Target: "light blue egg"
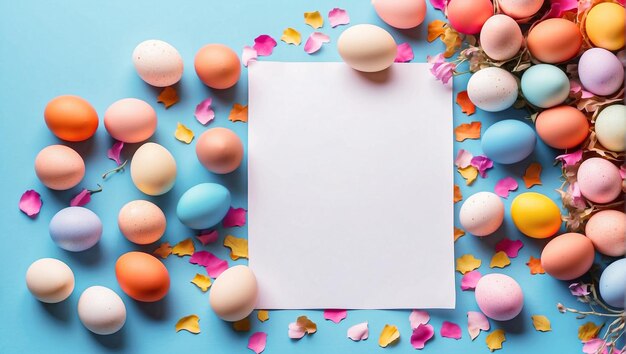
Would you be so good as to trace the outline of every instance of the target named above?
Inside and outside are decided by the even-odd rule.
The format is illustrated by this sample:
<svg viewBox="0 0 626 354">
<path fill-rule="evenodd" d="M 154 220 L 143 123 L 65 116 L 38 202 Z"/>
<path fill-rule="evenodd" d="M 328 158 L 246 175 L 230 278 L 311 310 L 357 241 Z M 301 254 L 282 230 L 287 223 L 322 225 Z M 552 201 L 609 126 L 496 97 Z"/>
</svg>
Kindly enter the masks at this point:
<svg viewBox="0 0 626 354">
<path fill-rule="evenodd" d="M 483 135 L 482 140 L 482 149 L 486 156 L 498 163 L 503 164 L 512 164 L 521 161 L 530 155 L 534 150 L 536 142 L 536 136 L 534 130 L 527 124 L 518 120 L 509 119 L 500 121 L 494 124 L 487 129 Z"/>
<path fill-rule="evenodd" d="M 538 107 L 545 108 L 553 107 L 562 103 L 566 100 L 569 94 L 570 88 L 569 80 L 564 72 L 556 66 L 547 64 L 540 64 L 532 66 L 523 73 L 521 80 L 521 87 L 522 93 L 526 100 L 533 105 Z"/>
<path fill-rule="evenodd" d="M 618 308 L 624 308 L 626 295 L 626 258 L 623 258 L 612 263 L 603 271 L 600 279 L 599 288 L 600 294 L 603 300 L 609 305 Z"/>
<path fill-rule="evenodd" d="M 223 185 L 212 183 L 202 183 L 191 188 L 184 193 L 179 200 L 176 211 L 178 217 L 182 223 L 191 228 L 200 230 L 211 228 L 220 222 L 224 217 L 230 208 L 231 198 L 230 192 Z"/>
<path fill-rule="evenodd" d="M 67 207 L 56 213 L 49 223 L 49 232 L 52 239 L 59 247 L 68 251 L 77 252 L 86 250 L 94 246 L 101 238 L 103 227 L 100 218 L 91 210 L 81 207 Z"/>
</svg>

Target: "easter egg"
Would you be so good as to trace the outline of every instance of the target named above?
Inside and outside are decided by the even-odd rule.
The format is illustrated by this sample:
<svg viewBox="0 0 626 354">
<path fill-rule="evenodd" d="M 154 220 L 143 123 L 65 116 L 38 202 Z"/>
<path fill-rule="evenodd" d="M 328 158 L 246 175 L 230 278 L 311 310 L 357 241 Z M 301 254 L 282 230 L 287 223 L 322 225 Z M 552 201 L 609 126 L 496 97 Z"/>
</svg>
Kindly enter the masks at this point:
<svg viewBox="0 0 626 354">
<path fill-rule="evenodd" d="M 387 24 L 393 27 L 401 29 L 407 29 L 415 27 L 422 23 L 426 14 L 426 4 L 425 0 L 373 0 L 372 3 L 378 16 Z"/>
<path fill-rule="evenodd" d="M 447 6 L 447 13 L 450 24 L 456 31 L 465 34 L 476 34 L 480 32 L 483 25 L 494 13 L 492 1 L 486 0 L 451 0 Z"/>
<path fill-rule="evenodd" d="M 578 54 L 583 42 L 582 34 L 576 24 L 568 20 L 560 18 L 551 18 L 540 22 L 531 29 L 527 38 L 527 46 L 532 56 L 538 60 L 545 63 L 559 63 L 567 61 L 573 58 Z"/>
<path fill-rule="evenodd" d="M 136 70 L 141 79 L 150 85 L 158 87 L 165 87 L 173 85 L 180 81 L 182 76 L 184 67 L 182 58 L 177 49 L 170 44 L 160 40 L 147 40 L 137 45 L 132 54 L 132 59 Z"/>
<path fill-rule="evenodd" d="M 241 265 L 236 265 L 226 270 L 217 277 L 212 285 L 209 295 L 209 302 L 211 307 L 218 317 L 226 321 L 238 321 L 247 317 L 254 310 L 257 300 L 258 290 L 256 278 L 252 271 L 247 266 Z"/>
<path fill-rule="evenodd" d="M 120 210 L 118 216 L 118 226 L 123 235 L 130 241 L 134 243 L 143 245 L 152 243 L 160 239 L 164 233 L 166 228 L 166 218 L 163 212 L 158 206 L 151 202 L 144 200 L 134 200 L 124 205 Z"/>
<path fill-rule="evenodd" d="M 577 173 L 578 185 L 583 196 L 592 202 L 601 204 L 608 203 L 616 199 L 621 193 L 622 179 L 619 170 L 614 164 L 607 160 L 599 157 L 586 159 L 580 166 Z"/>
<path fill-rule="evenodd" d="M 602 48 L 592 48 L 585 51 L 579 59 L 578 72 L 581 83 L 586 90 L 600 96 L 608 96 L 613 94 L 623 87 L 624 81 L 624 68 L 621 62 L 614 54 L 607 50 Z"/>
<path fill-rule="evenodd" d="M 106 287 L 100 286 L 92 286 L 83 291 L 78 302 L 78 315 L 80 320 L 85 327 L 92 332 L 99 335 L 107 335 L 112 334 L 120 330 L 126 322 L 126 308 L 120 296 L 112 290 Z"/>
<path fill-rule="evenodd" d="M 547 238 L 557 233 L 561 226 L 562 221 L 559 207 L 553 200 L 542 194 L 533 192 L 527 192 L 519 195 L 514 199 L 511 205 L 511 216 L 514 223 L 518 230 L 527 236 L 538 239 Z"/>
<path fill-rule="evenodd" d="M 600 279 L 599 288 L 600 294 L 605 303 L 616 308 L 624 308 L 626 292 L 626 258 L 622 258 L 608 265 L 602 273 Z"/>
<path fill-rule="evenodd" d="M 72 95 L 63 95 L 55 98 L 50 101 L 45 108 L 44 115 L 46 124 L 52 133 L 60 139 L 73 142 L 77 142 L 86 140 L 93 136 L 97 129 L 99 122 L 97 113 L 90 103 L 80 97 Z"/>
<path fill-rule="evenodd" d="M 214 183 L 201 183 L 187 190 L 180 198 L 177 205 L 176 213 L 181 222 L 190 228 L 199 230 L 211 228 L 220 222 L 224 217 L 230 208 L 231 198 L 230 192 L 224 186 Z"/>
<path fill-rule="evenodd" d="M 497 122 L 489 127 L 483 135 L 481 144 L 483 152 L 491 159 L 496 162 L 502 164 L 512 164 L 523 160 L 533 152 L 536 142 L 536 138 L 534 130 L 527 124 L 517 120 L 508 119 Z"/>
<path fill-rule="evenodd" d="M 537 13 L 543 5 L 544 0 L 498 0 L 499 9 L 504 13 L 509 16 L 515 19 L 522 19 L 530 17 Z"/>
<path fill-rule="evenodd" d="M 60 260 L 52 258 L 42 258 L 32 263 L 29 267 L 26 273 L 26 285 L 31 294 L 40 301 L 46 303 L 58 303 L 68 298 L 73 291 L 75 284 L 74 274 L 69 266 Z"/>
<path fill-rule="evenodd" d="M 49 224 L 49 232 L 52 239 L 56 245 L 65 250 L 73 252 L 78 252 L 86 250 L 94 246 L 100 239 L 102 234 L 103 226 L 99 217 L 92 211 L 83 207 L 66 207 L 55 214 Z"/>
<path fill-rule="evenodd" d="M 133 98 L 126 98 L 117 101 L 110 106 L 105 113 L 104 118 L 104 125 L 109 134 L 115 139 L 127 143 L 135 143 L 143 141 L 151 137 L 155 132 L 157 125 L 157 116 L 155 111 L 147 102 Z"/>
<path fill-rule="evenodd" d="M 524 39 L 520 28 L 516 21 L 510 17 L 502 14 L 498 14 L 489 18 L 484 24 L 480 33 L 480 43 L 483 50 L 489 57 L 497 61 L 507 60 L 513 58 L 519 51 L 523 43 Z"/>
<path fill-rule="evenodd" d="M 203 166 L 208 170 L 215 173 L 222 174 L 230 173 L 240 166 L 243 156 L 243 145 L 239 137 L 230 129 L 218 127 L 207 130 L 199 137 L 196 146 L 196 155 Z"/>
<path fill-rule="evenodd" d="M 486 236 L 496 231 L 502 223 L 504 218 L 504 205 L 500 198 L 495 194 L 490 192 L 478 192 L 467 199 L 463 204 L 460 210 L 459 217 L 461 224 L 466 231 L 476 236 Z"/>
<path fill-rule="evenodd" d="M 588 37 L 595 46 L 613 51 L 621 49 L 625 43 L 625 35 L 624 30 L 626 22 L 626 16 L 623 7 L 616 3 L 604 2 L 596 5 L 588 12 L 585 22 L 585 29 Z"/>
<path fill-rule="evenodd" d="M 358 24 L 343 31 L 338 40 L 337 47 L 340 55 L 346 64 L 356 70 L 364 72 L 378 72 L 386 69 L 392 65 L 397 54 L 397 46 L 391 34 L 382 28 L 374 25 L 366 24 Z"/>
<path fill-rule="evenodd" d="M 133 251 L 124 254 L 117 259 L 115 266 L 115 271 L 117 280 L 121 288 L 127 295 L 135 300 L 143 302 L 153 302 L 158 301 L 165 297 L 169 290 L 170 282 L 169 274 L 165 266 L 158 259 L 151 255 L 146 253 Z"/>
<path fill-rule="evenodd" d="M 595 124 L 595 131 L 598 141 L 606 148 L 612 151 L 619 152 L 626 151 L 626 106 L 622 104 L 615 104 L 602 109 L 596 119 Z"/>
<path fill-rule="evenodd" d="M 603 210 L 592 215 L 585 226 L 585 234 L 592 242 L 596 250 L 601 253 L 609 256 L 616 257 L 626 255 L 626 213 L 616 210 Z"/>
<path fill-rule="evenodd" d="M 589 133 L 589 124 L 585 114 L 576 108 L 569 106 L 560 106 L 543 110 L 537 117 L 535 123 L 537 133 L 542 140 L 548 145 L 554 148 L 563 149 L 573 148 L 583 142 L 587 137 Z"/>
<path fill-rule="evenodd" d="M 562 280 L 571 280 L 579 277 L 586 273 L 593 264 L 594 256 L 594 248 L 591 240 L 584 235 L 577 233 L 567 233 L 556 237 L 548 242 L 541 254 L 541 265 L 546 272 L 555 278 Z"/>
<path fill-rule="evenodd" d="M 540 108 L 548 108 L 559 105 L 565 101 L 569 95 L 570 87 L 569 80 L 566 75 L 562 70 L 555 66 L 547 64 L 540 64 L 532 66 L 523 73 L 521 80 L 521 87 L 522 93 L 528 102 Z"/>
<path fill-rule="evenodd" d="M 175 182 L 177 173 L 176 161 L 169 151 L 159 144 L 148 142 L 139 147 L 132 158 L 130 170 L 133 182 L 137 188 L 145 194 L 155 196 L 167 193 L 173 186 Z"/>
<path fill-rule="evenodd" d="M 239 79 L 241 71 L 241 64 L 238 56 L 233 50 L 226 46 L 221 44 L 208 44 L 201 48 L 197 53 L 195 57 L 194 64 L 195 70 L 198 76 L 203 83 L 208 86 L 215 89 L 226 89 L 235 85 Z"/>
<path fill-rule="evenodd" d="M 521 312 L 524 302 L 524 296 L 520 285 L 512 278 L 504 274 L 492 273 L 481 277 L 476 286 L 475 291 L 475 299 L 481 311 L 488 317 L 497 321 L 507 321 L 513 319 Z"/>
<path fill-rule="evenodd" d="M 503 69 L 495 67 L 488 67 L 480 70 L 472 75 L 468 81 L 467 90 L 468 96 L 471 102 L 478 107 L 483 110 L 491 112 L 496 112 L 504 110 L 512 106 L 515 102 L 518 96 L 518 85 L 513 75 L 507 71 Z"/>
<path fill-rule="evenodd" d="M 35 158 L 35 172 L 40 181 L 47 187 L 54 190 L 66 190 L 72 188 L 81 182 L 85 173 L 85 165 L 83 159 L 76 151 L 69 147 L 62 145 L 51 145 L 41 150 Z"/>
</svg>

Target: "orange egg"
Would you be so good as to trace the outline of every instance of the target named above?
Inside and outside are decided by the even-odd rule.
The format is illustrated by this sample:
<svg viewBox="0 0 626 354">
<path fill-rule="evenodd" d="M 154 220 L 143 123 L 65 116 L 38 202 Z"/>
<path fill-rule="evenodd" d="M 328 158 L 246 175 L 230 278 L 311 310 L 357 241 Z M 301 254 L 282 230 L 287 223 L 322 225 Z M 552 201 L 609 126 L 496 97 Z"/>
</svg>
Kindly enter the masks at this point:
<svg viewBox="0 0 626 354">
<path fill-rule="evenodd" d="M 98 117 L 97 113 L 90 103 L 80 97 L 71 95 L 59 96 L 51 100 L 47 105 L 44 112 L 45 121 L 48 127 L 54 135 L 63 140 L 74 142 L 83 141 L 88 139 L 93 136 L 98 126 Z"/>
<path fill-rule="evenodd" d="M 536 118 L 536 130 L 541 139 L 548 145 L 555 148 L 564 149 L 572 148 L 580 144 L 587 138 L 589 131 L 589 124 L 587 118 L 582 112 L 575 108 L 570 106 L 559 106 L 542 111 Z"/>
<path fill-rule="evenodd" d="M 241 64 L 239 58 L 235 52 L 227 46 L 220 44 L 208 44 L 199 50 L 195 57 L 194 66 L 197 74 L 201 81 L 211 88 L 218 89 L 226 89 L 235 85 L 239 79 L 241 71 Z"/>
<path fill-rule="evenodd" d="M 80 183 L 84 176 L 85 172 L 85 165 L 83 159 L 76 151 L 69 147 L 62 145 L 51 145 L 41 150 L 35 158 L 35 171 L 37 176 L 44 185 L 49 188 L 55 190 L 66 190 L 72 188 Z"/>
<path fill-rule="evenodd" d="M 147 302 L 153 302 L 161 300 L 168 292 L 170 284 L 170 280 L 168 272 L 165 266 L 157 259 L 153 256 L 149 254 L 141 252 L 128 252 L 119 257 L 115 266 L 116 277 L 121 288 L 128 296 L 138 301 Z"/>
<path fill-rule="evenodd" d="M 196 145 L 196 152 L 198 159 L 206 169 L 214 173 L 223 174 L 229 173 L 238 168 L 241 163 L 243 156 L 243 146 L 241 141 L 237 135 L 230 129 L 220 127 L 207 130 L 200 136 Z"/>
<path fill-rule="evenodd" d="M 579 277 L 586 273 L 592 266 L 595 254 L 592 241 L 584 235 L 577 233 L 567 233 L 556 237 L 547 244 L 543 250 L 541 256 L 541 262 L 542 266 L 546 272 L 555 278 L 562 280 L 571 280 Z"/>
<path fill-rule="evenodd" d="M 483 25 L 494 13 L 492 1 L 488 0 L 451 0 L 448 5 L 447 10 L 448 18 L 452 27 L 458 32 L 466 34 L 476 34 L 480 32 Z"/>
<path fill-rule="evenodd" d="M 573 58 L 577 55 L 581 47 L 583 40 L 582 35 L 577 25 L 570 21 L 560 18 L 552 18 L 543 21 L 536 25 L 529 33 L 527 39 L 527 45 L 533 57 L 545 63 L 559 63 L 564 62 Z"/>
</svg>

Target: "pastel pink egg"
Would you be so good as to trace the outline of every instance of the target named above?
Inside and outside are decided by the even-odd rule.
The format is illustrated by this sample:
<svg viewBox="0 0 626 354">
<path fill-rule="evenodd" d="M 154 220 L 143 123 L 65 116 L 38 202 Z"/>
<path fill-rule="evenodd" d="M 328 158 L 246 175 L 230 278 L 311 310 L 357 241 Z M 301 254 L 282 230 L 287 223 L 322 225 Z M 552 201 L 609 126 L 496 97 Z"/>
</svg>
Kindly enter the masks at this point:
<svg viewBox="0 0 626 354">
<path fill-rule="evenodd" d="M 499 0 L 498 2 L 500 10 L 513 18 L 517 19 L 521 19 L 529 17 L 535 14 L 539 11 L 543 4 L 545 0 Z"/>
<path fill-rule="evenodd" d="M 421 24 L 425 18 L 426 10 L 426 5 L 425 0 L 373 0 L 372 3 L 378 15 L 384 22 L 393 27 L 401 29 L 407 29 L 415 27 Z"/>
<path fill-rule="evenodd" d="M 478 192 L 467 199 L 463 204 L 459 213 L 459 217 L 461 224 L 466 231 L 476 236 L 480 237 L 489 235 L 496 231 L 502 224 L 504 217 L 504 205 L 502 201 L 496 194 L 489 192 Z"/>
<path fill-rule="evenodd" d="M 614 257 L 622 257 L 626 252 L 626 213 L 616 210 L 604 210 L 596 213 L 589 219 L 585 227 L 585 234 L 592 242 L 596 250 L 603 254 Z"/>
<path fill-rule="evenodd" d="M 608 203 L 616 199 L 621 194 L 622 180 L 618 169 L 614 164 L 607 160 L 602 158 L 595 157 L 585 160 L 580 166 L 577 175 L 577 179 L 580 190 L 583 196 L 592 202 L 601 204 Z"/>
<path fill-rule="evenodd" d="M 143 245 L 153 243 L 160 239 L 166 229 L 166 218 L 163 212 L 158 206 L 151 202 L 144 200 L 135 200 L 128 203 L 122 207 L 118 215 L 118 226 L 123 235 L 130 241 L 134 243 Z"/>
<path fill-rule="evenodd" d="M 65 190 L 70 189 L 79 184 L 83 178 L 85 173 L 85 165 L 83 159 L 76 151 L 69 147 L 62 145 L 51 145 L 41 150 L 36 157 L 35 162 L 35 171 L 37 176 L 44 185 L 49 188 L 55 190 Z"/>
<path fill-rule="evenodd" d="M 136 143 L 149 139 L 154 133 L 157 126 L 157 116 L 155 111 L 147 102 L 134 98 L 126 98 L 114 102 L 106 111 L 104 117 L 105 128 L 114 139 L 127 143 Z"/>
<path fill-rule="evenodd" d="M 491 17 L 484 23 L 480 33 L 480 40 L 482 48 L 487 55 L 491 58 L 498 61 L 510 59 L 518 53 L 523 43 L 523 36 L 520 28 L 516 21 L 505 15 L 499 14 Z"/>
<path fill-rule="evenodd" d="M 469 34 L 476 34 L 480 32 L 483 25 L 493 14 L 493 3 L 489 0 L 451 0 L 448 5 L 448 18 L 451 26 L 460 33 Z"/>
<path fill-rule="evenodd" d="M 513 278 L 503 274 L 494 273 L 483 276 L 478 282 L 475 289 L 475 298 L 478 305 L 482 312 L 489 318 L 499 321 L 507 321 L 512 319 L 520 313 L 523 307 L 524 297 L 521 287 Z"/>
</svg>

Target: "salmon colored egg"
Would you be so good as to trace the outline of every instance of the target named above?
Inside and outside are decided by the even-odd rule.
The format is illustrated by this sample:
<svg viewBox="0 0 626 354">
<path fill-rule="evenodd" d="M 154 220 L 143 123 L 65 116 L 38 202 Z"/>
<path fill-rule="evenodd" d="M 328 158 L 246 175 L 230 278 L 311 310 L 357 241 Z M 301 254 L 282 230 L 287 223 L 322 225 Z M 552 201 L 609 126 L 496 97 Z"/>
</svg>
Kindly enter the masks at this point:
<svg viewBox="0 0 626 354">
<path fill-rule="evenodd" d="M 401 29 L 407 29 L 416 27 L 422 23 L 426 14 L 426 4 L 425 0 L 373 0 L 372 3 L 378 16 L 387 24 L 393 27 Z"/>
<path fill-rule="evenodd" d="M 480 43 L 485 53 L 491 58 L 495 60 L 507 60 L 513 58 L 519 51 L 523 43 L 524 39 L 520 28 L 516 21 L 508 16 L 499 14 L 491 17 L 486 21 L 480 32 Z"/>
<path fill-rule="evenodd" d="M 483 25 L 494 13 L 492 1 L 488 0 L 451 0 L 447 6 L 449 23 L 457 31 L 466 34 L 476 34 L 480 32 Z"/>
<path fill-rule="evenodd" d="M 168 272 L 165 266 L 158 259 L 151 255 L 146 253 L 133 251 L 124 254 L 118 258 L 115 267 L 116 276 L 119 284 L 122 289 L 127 295 L 135 300 L 143 302 L 153 302 L 161 300 L 168 292 L 170 284 L 170 280 Z"/>
<path fill-rule="evenodd" d="M 542 6 L 545 0 L 498 0 L 499 9 L 504 13 L 509 16 L 516 19 L 521 19 L 526 18 L 532 16 L 538 12 Z"/>
<path fill-rule="evenodd" d="M 157 125 L 157 116 L 155 111 L 147 102 L 134 98 L 126 98 L 114 102 L 107 110 L 104 115 L 104 124 L 106 129 L 114 139 L 127 143 L 135 143 L 143 141 L 151 137 L 155 132 Z"/>
<path fill-rule="evenodd" d="M 164 233 L 166 228 L 166 218 L 162 210 L 154 203 L 144 200 L 135 200 L 128 203 L 121 208 L 118 217 L 118 226 L 123 235 L 130 241 L 137 244 L 149 244 L 159 240 Z"/>
<path fill-rule="evenodd" d="M 602 210 L 593 215 L 588 221 L 585 227 L 585 235 L 590 238 L 593 243 L 596 250 L 603 254 L 614 257 L 622 257 L 626 252 L 626 213 L 616 210 Z"/>
<path fill-rule="evenodd" d="M 551 18 L 538 23 L 529 33 L 527 39 L 527 45 L 533 57 L 544 63 L 559 63 L 567 61 L 575 57 L 578 53 L 581 47 L 583 40 L 581 32 L 576 24 L 568 20 L 560 18 Z"/>
<path fill-rule="evenodd" d="M 208 86 L 215 89 L 226 89 L 235 85 L 239 79 L 241 71 L 241 64 L 239 58 L 235 52 L 227 46 L 220 44 L 208 44 L 199 50 L 195 57 L 194 66 L 197 74 L 201 81 Z"/>
<path fill-rule="evenodd" d="M 557 233 L 562 223 L 560 209 L 553 200 L 542 194 L 533 192 L 527 192 L 519 195 L 514 199 L 511 205 L 511 214 L 514 224 L 521 232 L 527 236 L 540 239 L 549 237 Z"/>
<path fill-rule="evenodd" d="M 542 251 L 541 258 L 541 264 L 545 271 L 552 276 L 560 280 L 571 280 L 579 277 L 586 273 L 593 264 L 594 256 L 594 247 L 591 240 L 584 235 L 577 233 L 567 233 L 556 237 L 549 242 Z"/>
<path fill-rule="evenodd" d="M 196 145 L 196 152 L 198 159 L 206 169 L 214 173 L 223 174 L 229 173 L 238 168 L 241 163 L 243 156 L 243 144 L 237 135 L 230 129 L 220 127 L 207 130 L 200 136 Z"/>
<path fill-rule="evenodd" d="M 69 147 L 62 145 L 51 145 L 41 150 L 35 158 L 35 172 L 40 181 L 47 187 L 54 190 L 66 190 L 72 188 L 81 182 L 85 173 L 85 165 L 83 159 L 76 151 Z"/>
<path fill-rule="evenodd" d="M 575 108 L 570 106 L 559 106 L 542 111 L 537 117 L 535 122 L 537 132 L 541 139 L 548 145 L 554 148 L 563 149 L 573 148 L 581 143 L 587 138 L 589 131 L 589 124 L 587 118 L 582 112 Z"/>
<path fill-rule="evenodd" d="M 625 34 L 626 14 L 623 7 L 616 3 L 606 2 L 595 5 L 588 13 L 585 22 L 585 30 L 589 39 L 594 45 L 611 51 L 615 51 L 624 47 L 625 41 Z"/>
<path fill-rule="evenodd" d="M 63 95 L 52 99 L 47 105 L 44 112 L 45 121 L 48 127 L 54 135 L 63 140 L 77 142 L 86 140 L 93 136 L 97 129 L 99 121 L 97 113 L 90 103 L 78 96 L 70 95 Z"/>
</svg>

